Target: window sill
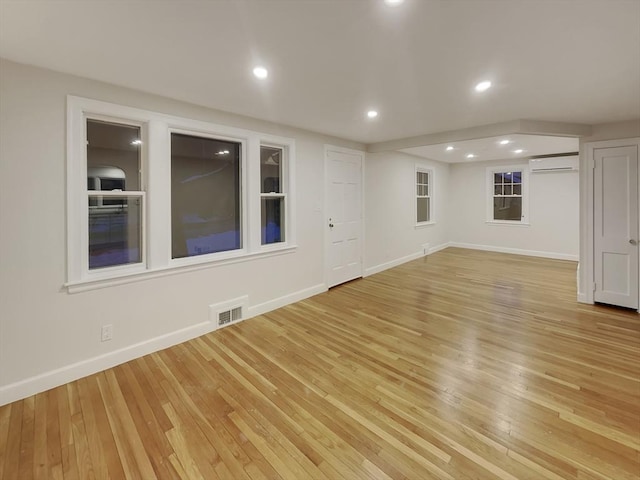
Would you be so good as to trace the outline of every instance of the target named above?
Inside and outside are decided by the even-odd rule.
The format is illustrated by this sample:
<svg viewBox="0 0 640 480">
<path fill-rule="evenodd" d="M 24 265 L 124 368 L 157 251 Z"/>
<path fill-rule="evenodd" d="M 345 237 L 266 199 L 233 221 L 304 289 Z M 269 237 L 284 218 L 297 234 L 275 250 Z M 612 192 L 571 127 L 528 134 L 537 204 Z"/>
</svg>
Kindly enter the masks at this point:
<svg viewBox="0 0 640 480">
<path fill-rule="evenodd" d="M 434 221 L 430 221 L 428 222 L 424 222 L 416 223 L 414 226 L 415 229 L 419 229 L 425 227 L 432 226 L 430 225 L 434 225 L 437 223 Z"/>
<path fill-rule="evenodd" d="M 187 265 L 171 265 L 159 268 L 121 274 L 108 277 L 92 278 L 68 282 L 64 286 L 69 294 L 77 293 L 120 285 L 156 278 L 177 274 L 185 273 L 253 260 L 259 258 L 264 258 L 292 253 L 297 250 L 297 245 L 287 245 L 282 247 L 242 254 L 238 256 L 224 259 L 205 261 Z"/>
<path fill-rule="evenodd" d="M 485 222 L 488 225 L 501 226 L 522 227 L 529 227 L 531 223 L 519 221 L 505 221 L 493 220 L 489 220 Z"/>
</svg>

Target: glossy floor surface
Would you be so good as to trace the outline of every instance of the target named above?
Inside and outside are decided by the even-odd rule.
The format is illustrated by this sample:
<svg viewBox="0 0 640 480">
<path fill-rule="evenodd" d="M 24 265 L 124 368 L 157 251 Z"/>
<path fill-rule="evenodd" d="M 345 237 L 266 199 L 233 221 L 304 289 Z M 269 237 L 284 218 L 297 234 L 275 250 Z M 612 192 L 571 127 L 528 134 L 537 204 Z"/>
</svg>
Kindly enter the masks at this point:
<svg viewBox="0 0 640 480">
<path fill-rule="evenodd" d="M 640 322 L 635 312 L 575 303 L 575 263 L 451 248 L 373 276 L 337 287 L 329 292 L 4 407 L 0 407 L 0 477 L 4 479 L 176 478 L 231 479 L 436 479 L 635 480 L 640 472 Z"/>
</svg>

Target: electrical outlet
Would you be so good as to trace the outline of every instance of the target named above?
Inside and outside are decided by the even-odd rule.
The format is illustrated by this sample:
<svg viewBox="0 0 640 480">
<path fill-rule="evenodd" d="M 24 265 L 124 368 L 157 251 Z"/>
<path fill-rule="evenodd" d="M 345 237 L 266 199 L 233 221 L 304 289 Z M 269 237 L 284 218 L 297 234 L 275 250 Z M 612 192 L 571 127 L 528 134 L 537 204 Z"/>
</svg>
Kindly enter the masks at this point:
<svg viewBox="0 0 640 480">
<path fill-rule="evenodd" d="M 101 329 L 101 341 L 103 342 L 112 340 L 113 334 L 113 327 L 112 323 L 107 325 L 103 325 Z"/>
</svg>

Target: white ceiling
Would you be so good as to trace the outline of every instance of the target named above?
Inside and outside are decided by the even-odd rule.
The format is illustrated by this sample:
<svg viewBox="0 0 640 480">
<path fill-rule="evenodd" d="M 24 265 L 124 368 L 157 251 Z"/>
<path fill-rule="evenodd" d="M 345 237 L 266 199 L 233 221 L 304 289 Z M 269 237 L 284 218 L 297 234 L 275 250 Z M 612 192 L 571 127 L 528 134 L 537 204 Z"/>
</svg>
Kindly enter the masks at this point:
<svg viewBox="0 0 640 480">
<path fill-rule="evenodd" d="M 226 111 L 295 126 L 367 144 L 518 119 L 528 119 L 591 124 L 640 118 L 640 1 L 606 0 L 543 1 L 535 0 L 470 0 L 464 1 L 408 0 L 401 6 L 389 7 L 379 0 L 199 0 L 130 1 L 0 0 L 0 57 L 104 81 Z M 270 70 L 269 78 L 261 83 L 250 74 L 258 62 Z M 490 79 L 495 86 L 481 95 L 472 89 L 482 79 Z M 381 112 L 377 119 L 368 120 L 365 114 L 371 107 Z"/>
<path fill-rule="evenodd" d="M 507 135 L 439 144 L 402 149 L 403 152 L 447 163 L 457 163 L 477 161 L 528 158 L 532 156 L 578 152 L 579 146 L 579 140 L 575 137 L 564 137 L 537 135 L 512 134 Z M 474 158 L 467 158 L 468 154 L 473 154 Z M 500 141 L 510 141 L 503 145 Z M 450 151 L 447 147 L 453 147 Z"/>
</svg>

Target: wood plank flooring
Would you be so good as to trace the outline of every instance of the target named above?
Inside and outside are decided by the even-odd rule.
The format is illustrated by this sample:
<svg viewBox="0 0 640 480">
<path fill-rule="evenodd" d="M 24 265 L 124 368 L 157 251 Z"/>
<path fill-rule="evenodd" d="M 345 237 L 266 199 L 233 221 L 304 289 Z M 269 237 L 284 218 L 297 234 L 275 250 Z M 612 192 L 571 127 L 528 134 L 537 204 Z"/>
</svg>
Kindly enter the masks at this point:
<svg viewBox="0 0 640 480">
<path fill-rule="evenodd" d="M 640 320 L 634 311 L 576 304 L 575 263 L 451 248 L 384 272 L 334 288 L 329 292 L 0 408 L 0 478 L 5 479 L 252 479 L 375 479 L 628 480 L 640 478 Z"/>
</svg>

